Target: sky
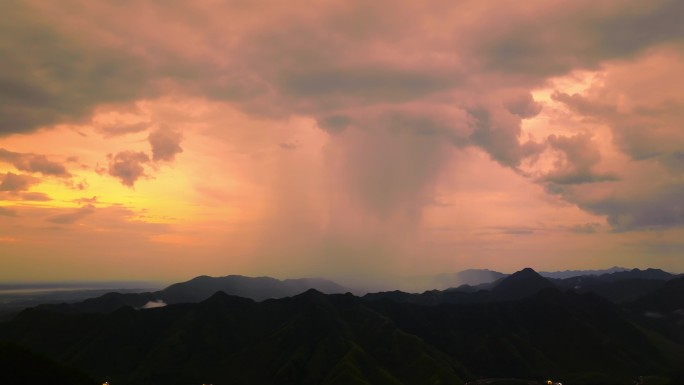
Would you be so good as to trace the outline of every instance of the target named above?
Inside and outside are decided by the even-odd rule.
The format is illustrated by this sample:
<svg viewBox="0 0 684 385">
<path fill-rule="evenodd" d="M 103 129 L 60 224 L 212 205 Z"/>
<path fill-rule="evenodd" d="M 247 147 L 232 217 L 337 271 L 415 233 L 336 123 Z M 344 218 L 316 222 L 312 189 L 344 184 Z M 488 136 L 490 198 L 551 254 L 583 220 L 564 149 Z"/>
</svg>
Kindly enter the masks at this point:
<svg viewBox="0 0 684 385">
<path fill-rule="evenodd" d="M 382 277 L 447 273 L 476 267 L 511 272 L 527 267 L 545 271 L 622 266 L 684 272 L 684 22 L 684 2 L 676 0 L 564 1 L 533 0 L 321 1 L 27 1 L 0 0 L 0 64 L 0 281 L 65 280 L 184 280 L 200 274 L 375 279 Z"/>
</svg>

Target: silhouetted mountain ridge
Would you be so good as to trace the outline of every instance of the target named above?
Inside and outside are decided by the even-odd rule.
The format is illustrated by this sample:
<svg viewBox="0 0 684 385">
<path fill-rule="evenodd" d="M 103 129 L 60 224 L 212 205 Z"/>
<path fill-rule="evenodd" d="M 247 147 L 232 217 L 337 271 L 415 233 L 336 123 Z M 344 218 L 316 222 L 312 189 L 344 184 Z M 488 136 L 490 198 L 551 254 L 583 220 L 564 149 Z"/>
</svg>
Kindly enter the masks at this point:
<svg viewBox="0 0 684 385">
<path fill-rule="evenodd" d="M 515 300 L 533 295 L 544 289 L 556 287 L 553 283 L 546 279 L 530 268 L 526 268 L 489 284 L 474 286 L 463 286 L 442 291 L 432 290 L 418 294 L 406 293 L 398 291 L 365 294 L 364 298 L 371 300 L 379 300 L 384 299 L 396 301 L 426 305 L 435 305 L 443 303 L 459 304 Z"/>
<path fill-rule="evenodd" d="M 552 282 L 557 286 L 563 289 L 576 291 L 581 293 L 592 292 L 596 293 L 616 303 L 621 303 L 633 301 L 664 286 L 667 281 L 678 276 L 658 269 L 648 269 L 644 270 L 636 269 L 628 270 L 605 274 L 597 276 L 580 276 L 562 279 L 553 279 Z"/>
<path fill-rule="evenodd" d="M 666 345 L 642 324 L 637 326 L 621 308 L 593 293 L 579 294 L 547 286 L 533 270 L 512 275 L 504 286 L 514 291 L 520 282 L 535 282 L 542 289 L 522 299 L 492 302 L 428 306 L 391 300 L 372 301 L 349 294 L 326 295 L 313 288 L 291 297 L 260 302 L 219 292 L 198 303 L 186 303 L 145 310 L 124 307 L 108 314 L 62 313 L 46 308 L 27 309 L 12 321 L 0 325 L 0 339 L 13 341 L 79 370 L 97 379 L 108 378 L 112 384 L 174 384 L 197 383 L 272 384 L 457 384 L 480 377 L 557 378 L 569 383 L 592 383 L 599 376 L 615 383 L 630 383 L 635 375 L 674 372 L 684 356 L 684 346 L 671 342 Z"/>
<path fill-rule="evenodd" d="M 539 272 L 539 274 L 546 278 L 559 279 L 563 279 L 567 278 L 592 275 L 597 276 L 605 274 L 631 270 L 624 267 L 615 266 L 607 269 L 589 270 L 572 270 L 554 271 L 550 272 L 546 271 L 542 272 Z"/>
<path fill-rule="evenodd" d="M 185 282 L 175 283 L 160 291 L 140 293 L 108 293 L 102 296 L 71 304 L 43 305 L 45 307 L 65 312 L 79 312 L 108 313 L 125 306 L 136 308 L 141 308 L 156 302 L 160 305 L 200 302 L 221 291 L 233 295 L 260 301 L 271 298 L 281 298 L 295 295 L 313 288 L 329 294 L 346 292 L 349 290 L 333 282 L 325 279 L 309 278 L 280 280 L 269 277 L 250 277 L 235 275 L 230 275 L 222 277 L 199 276 Z"/>
</svg>

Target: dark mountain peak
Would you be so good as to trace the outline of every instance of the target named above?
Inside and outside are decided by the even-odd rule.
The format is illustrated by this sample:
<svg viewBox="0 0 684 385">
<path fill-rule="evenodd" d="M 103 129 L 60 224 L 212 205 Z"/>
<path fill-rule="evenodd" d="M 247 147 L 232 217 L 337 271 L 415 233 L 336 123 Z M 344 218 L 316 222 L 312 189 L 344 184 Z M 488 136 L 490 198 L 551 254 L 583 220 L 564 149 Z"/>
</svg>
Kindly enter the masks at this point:
<svg viewBox="0 0 684 385">
<path fill-rule="evenodd" d="M 550 281 L 543 277 L 534 270 L 530 268 L 525 268 L 503 279 L 493 288 L 492 292 L 496 299 L 508 300 L 524 298 L 534 294 L 546 288 L 556 287 Z"/>
<path fill-rule="evenodd" d="M 510 284 L 511 282 L 526 281 L 530 280 L 543 281 L 541 280 L 549 282 L 542 276 L 533 269 L 528 267 L 527 267 L 508 276 L 502 279 L 497 286 L 497 287 L 505 283 Z"/>
<path fill-rule="evenodd" d="M 206 300 L 205 301 L 219 300 L 223 300 L 229 298 L 230 296 L 226 293 L 223 291 L 217 291 L 216 293 L 211 296 Z"/>
<path fill-rule="evenodd" d="M 313 298 L 326 297 L 326 295 L 320 291 L 313 288 L 311 288 L 301 293 L 295 296 L 295 297 L 306 298 Z"/>
<path fill-rule="evenodd" d="M 541 276 L 533 269 L 529 267 L 527 267 L 513 274 L 514 275 L 532 275 Z"/>
<path fill-rule="evenodd" d="M 241 297 L 227 294 L 223 291 L 218 291 L 200 303 L 207 305 L 223 305 L 242 306 L 246 306 L 255 303 L 254 301 L 248 298 Z"/>
<path fill-rule="evenodd" d="M 227 293 L 260 301 L 272 298 L 281 298 L 295 295 L 301 293 L 310 288 L 315 288 L 326 293 L 342 293 L 348 290 L 331 281 L 313 278 L 281 280 L 270 277 L 250 277 L 238 275 L 229 275 L 222 277 L 199 276 L 189 281 L 174 284 L 161 291 L 162 297 L 167 303 L 199 302 L 219 291 L 223 291 Z"/>
</svg>

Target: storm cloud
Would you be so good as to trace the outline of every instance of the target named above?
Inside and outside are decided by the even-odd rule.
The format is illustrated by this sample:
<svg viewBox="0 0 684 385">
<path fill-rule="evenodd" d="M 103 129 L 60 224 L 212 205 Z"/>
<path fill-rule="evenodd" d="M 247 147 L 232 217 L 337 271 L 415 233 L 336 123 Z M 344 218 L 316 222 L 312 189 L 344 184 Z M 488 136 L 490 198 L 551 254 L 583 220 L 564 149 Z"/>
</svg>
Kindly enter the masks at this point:
<svg viewBox="0 0 684 385">
<path fill-rule="evenodd" d="M 656 232 L 673 239 L 684 230 L 681 197 L 684 192 L 684 79 L 684 3 L 677 0 L 599 2 L 588 0 L 549 2 L 544 0 L 488 2 L 468 0 L 451 3 L 435 0 L 416 2 L 306 1 L 295 7 L 283 2 L 252 3 L 179 1 L 167 3 L 73 1 L 68 6 L 54 1 L 7 1 L 0 26 L 0 199 L 45 211 L 35 228 L 51 223 L 63 233 L 76 232 L 92 223 L 107 228 L 105 210 L 128 209 L 116 226 L 138 226 L 137 221 L 173 223 L 143 241 L 162 256 L 164 247 L 202 249 L 211 268 L 307 272 L 364 271 L 435 269 L 502 263 L 511 268 L 526 261 L 547 263 L 580 255 L 618 255 L 618 239 L 635 235 L 652 240 Z M 21 210 L 7 221 L 29 223 Z"/>
<path fill-rule="evenodd" d="M 145 77 L 146 70 L 139 60 L 125 53 L 79 38 L 76 30 L 63 29 L 49 17 L 25 2 L 11 0 L 3 4 L 4 16 L 0 22 L 0 54 L 4 59 L 0 65 L 0 135 L 31 132 L 39 128 L 65 122 L 75 122 L 87 117 L 98 104 L 126 100 L 140 96 L 146 84 Z"/>
</svg>

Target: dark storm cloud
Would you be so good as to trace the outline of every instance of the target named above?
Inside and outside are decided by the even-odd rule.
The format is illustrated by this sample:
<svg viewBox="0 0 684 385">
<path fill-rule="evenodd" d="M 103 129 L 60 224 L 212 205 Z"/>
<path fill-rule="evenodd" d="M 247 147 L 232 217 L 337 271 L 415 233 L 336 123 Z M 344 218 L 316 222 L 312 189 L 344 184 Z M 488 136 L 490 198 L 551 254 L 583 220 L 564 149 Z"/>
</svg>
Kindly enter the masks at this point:
<svg viewBox="0 0 684 385">
<path fill-rule="evenodd" d="M 113 156 L 109 154 L 109 162 L 108 173 L 113 176 L 119 179 L 121 183 L 129 187 L 133 187 L 137 180 L 142 177 L 146 176 L 144 167 L 143 165 L 150 162 L 149 156 L 142 152 L 122 151 Z"/>
<path fill-rule="evenodd" d="M 452 87 L 454 83 L 447 78 L 422 72 L 397 71 L 385 68 L 354 68 L 350 69 L 330 69 L 287 74 L 282 75 L 279 83 L 285 94 L 303 97 L 324 97 L 330 95 L 339 95 L 345 98 L 353 98 L 358 101 L 393 101 L 410 100 L 434 92 Z"/>
<path fill-rule="evenodd" d="M 630 60 L 649 49 L 667 43 L 681 45 L 684 34 L 684 1 L 665 1 L 605 3 L 590 1 L 552 3 L 540 1 L 522 8 L 516 3 L 476 5 L 466 2 L 453 7 L 433 4 L 389 8 L 388 3 L 341 2 L 319 7 L 312 14 L 288 7 L 259 10 L 259 19 L 238 18 L 225 29 L 225 19 L 213 25 L 211 16 L 245 11 L 223 2 L 206 14 L 188 3 L 145 5 L 178 30 L 166 30 L 143 16 L 138 4 L 104 3 L 83 10 L 73 18 L 91 27 L 95 37 L 49 20 L 20 2 L 5 2 L 0 27 L 0 135 L 27 132 L 57 123 L 83 120 L 98 105 L 155 96 L 155 86 L 162 84 L 177 94 L 229 102 L 252 115 L 285 117 L 302 115 L 318 117 L 318 126 L 332 134 L 344 157 L 338 163 L 347 165 L 344 188 L 354 192 L 369 208 L 385 215 L 398 208 L 418 211 L 425 200 L 425 191 L 447 164 L 445 144 L 460 147 L 478 146 L 499 164 L 517 170 L 523 161 L 550 146 L 565 159 L 541 179 L 547 189 L 591 212 L 606 215 L 617 228 L 638 228 L 659 221 L 640 212 L 648 200 L 629 197 L 592 201 L 571 192 L 576 188 L 618 180 L 614 174 L 596 171 L 601 157 L 589 139 L 577 136 L 554 137 L 541 144 L 522 138 L 521 122 L 538 114 L 542 108 L 529 92 L 545 85 L 549 77 L 565 75 L 575 70 L 595 69 L 613 59 Z M 649 104 L 619 114 L 614 99 L 557 93 L 552 97 L 585 118 L 611 124 L 616 145 L 635 160 L 657 157 L 672 171 L 678 171 L 681 123 L 676 101 L 660 110 Z M 131 188 L 144 174 L 151 157 L 141 152 L 125 151 L 110 157 L 107 172 Z M 171 161 L 182 151 L 180 130 L 160 129 L 148 135 L 153 161 Z M 59 175 L 58 165 L 39 155 L 20 170 Z M 105 137 L 145 131 L 144 123 L 103 127 Z M 438 107 L 468 112 L 458 115 L 432 113 Z M 660 223 L 679 223 L 663 214 Z M 100 36 L 113 37 L 117 43 L 106 43 Z M 410 110 L 416 103 L 423 113 Z"/>
<path fill-rule="evenodd" d="M 684 206 L 681 201 L 684 196 L 684 183 L 664 187 L 645 196 L 626 198 L 614 198 L 610 197 L 595 201 L 586 201 L 579 203 L 580 207 L 594 213 L 606 216 L 609 223 L 615 231 L 650 230 L 672 227 L 678 227 L 684 225 Z"/>
<path fill-rule="evenodd" d="M 155 162 L 160 161 L 173 161 L 176 155 L 183 152 L 183 150 L 180 145 L 183 137 L 181 131 L 169 128 L 159 128 L 148 135 L 148 140 L 152 149 L 153 159 Z"/>
<path fill-rule="evenodd" d="M 0 20 L 0 75 L 0 135 L 30 132 L 40 127 L 62 122 L 77 121 L 91 112 L 98 104 L 131 99 L 140 95 L 145 83 L 145 71 L 134 58 L 103 46 L 85 44 L 78 37 L 65 35 L 51 19 L 41 16 L 25 3 L 11 0 L 3 2 L 3 16 Z"/>
<path fill-rule="evenodd" d="M 684 206 L 681 202 L 684 191 L 684 183 L 673 183 L 661 185 L 656 189 L 651 189 L 632 194 L 613 194 L 596 197 L 591 194 L 584 194 L 582 189 L 588 187 L 580 185 L 562 185 L 550 183 L 545 186 L 546 191 L 551 194 L 559 195 L 569 202 L 573 203 L 585 211 L 598 215 L 605 216 L 613 231 L 618 232 L 645 230 L 657 230 L 684 226 Z"/>
<path fill-rule="evenodd" d="M 684 16 L 684 3 L 678 0 L 661 0 L 652 2 L 646 6 L 637 4 L 634 9 L 627 8 L 613 17 L 596 24 L 594 29 L 596 38 L 597 52 L 605 53 L 612 56 L 623 57 L 652 46 L 671 41 L 683 42 L 684 38 L 684 24 L 681 20 Z"/>
<path fill-rule="evenodd" d="M 530 18 L 527 22 L 517 22 L 509 24 L 505 21 L 484 36 L 483 42 L 477 50 L 489 67 L 506 72 L 545 77 L 563 74 L 578 68 L 596 68 L 601 62 L 615 58 L 626 58 L 659 44 L 675 41 L 681 43 L 684 38 L 684 25 L 680 22 L 684 16 L 684 3 L 677 0 L 638 2 L 622 2 L 616 7 L 588 7 L 592 2 L 576 2 L 565 4 L 569 7 L 555 7 L 543 17 Z"/>
</svg>

